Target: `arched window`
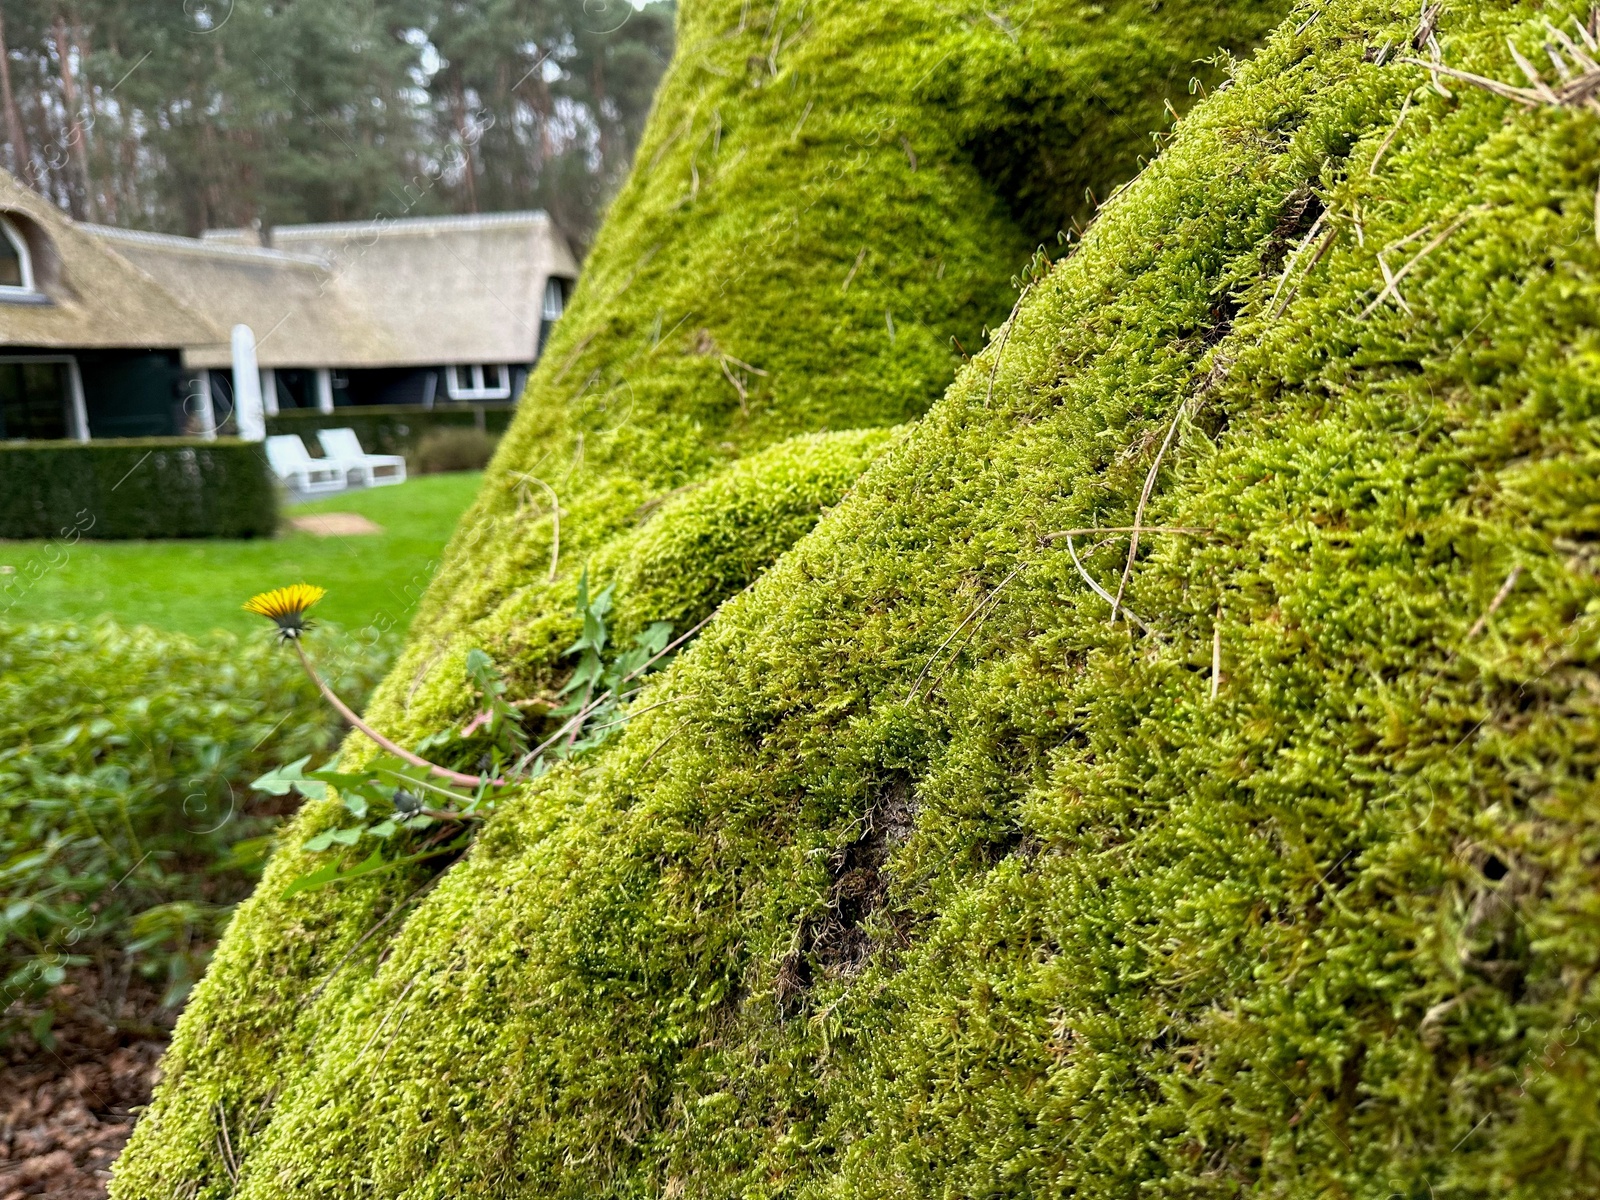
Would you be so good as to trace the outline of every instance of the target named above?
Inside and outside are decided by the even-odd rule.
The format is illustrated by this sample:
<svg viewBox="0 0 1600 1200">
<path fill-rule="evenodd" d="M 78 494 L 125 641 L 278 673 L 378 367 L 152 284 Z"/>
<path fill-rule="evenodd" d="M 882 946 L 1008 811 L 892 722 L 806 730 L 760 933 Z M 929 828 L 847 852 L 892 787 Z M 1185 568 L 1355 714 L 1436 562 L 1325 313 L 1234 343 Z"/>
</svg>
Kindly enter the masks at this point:
<svg viewBox="0 0 1600 1200">
<path fill-rule="evenodd" d="M 545 322 L 553 322 L 560 319 L 565 310 L 569 286 L 569 281 L 555 276 L 548 276 L 546 282 L 542 308 L 542 317 Z"/>
<path fill-rule="evenodd" d="M 538 350 L 541 355 L 555 324 L 563 317 L 572 284 L 571 281 L 555 276 L 549 276 L 546 281 L 542 303 L 541 320 L 538 337 Z"/>
<path fill-rule="evenodd" d="M 36 290 L 31 258 L 26 241 L 17 227 L 9 218 L 0 215 L 0 296 L 35 295 Z"/>
</svg>

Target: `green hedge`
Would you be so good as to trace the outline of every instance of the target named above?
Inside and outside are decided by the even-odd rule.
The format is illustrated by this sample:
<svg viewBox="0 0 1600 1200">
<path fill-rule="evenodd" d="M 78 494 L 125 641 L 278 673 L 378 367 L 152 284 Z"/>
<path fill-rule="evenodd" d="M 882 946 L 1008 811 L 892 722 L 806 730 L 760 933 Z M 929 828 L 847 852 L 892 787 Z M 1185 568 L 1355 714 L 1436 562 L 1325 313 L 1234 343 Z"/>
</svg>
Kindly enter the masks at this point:
<svg viewBox="0 0 1600 1200">
<path fill-rule="evenodd" d="M 96 539 L 272 536 L 278 519 L 277 493 L 259 446 L 241 441 L 152 438 L 83 443 L 55 441 L 0 445 L 0 538 L 92 538 Z"/>
<path fill-rule="evenodd" d="M 453 404 L 428 410 L 415 405 L 362 406 L 358 408 L 338 408 L 332 414 L 314 410 L 293 410 L 266 417 L 268 434 L 299 434 L 312 454 L 319 453 L 315 437 L 317 429 L 350 428 L 354 430 L 363 448 L 369 453 L 414 455 L 422 436 L 433 429 L 474 427 L 496 436 L 508 429 L 515 411 L 513 404 Z"/>
</svg>

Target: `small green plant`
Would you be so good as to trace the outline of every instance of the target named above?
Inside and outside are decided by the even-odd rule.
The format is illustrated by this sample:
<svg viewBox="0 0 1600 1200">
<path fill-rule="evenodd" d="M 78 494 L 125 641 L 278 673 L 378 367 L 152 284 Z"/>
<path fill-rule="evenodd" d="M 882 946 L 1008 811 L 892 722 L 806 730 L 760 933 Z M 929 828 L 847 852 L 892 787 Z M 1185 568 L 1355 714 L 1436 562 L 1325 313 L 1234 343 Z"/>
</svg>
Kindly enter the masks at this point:
<svg viewBox="0 0 1600 1200">
<path fill-rule="evenodd" d="M 248 607 L 278 622 L 281 640 L 292 643 L 321 692 L 385 751 L 359 770 L 341 770 L 331 764 L 307 770 L 309 755 L 259 777 L 251 786 L 272 796 L 295 794 L 322 801 L 333 787 L 353 823 L 317 833 L 301 845 L 310 853 L 337 852 L 341 858 L 291 881 L 284 894 L 289 896 L 431 859 L 456 856 L 470 844 L 476 825 L 493 808 L 499 795 L 513 783 L 540 777 L 555 763 L 601 745 L 630 719 L 623 707 L 643 689 L 643 679 L 703 626 L 697 626 L 674 643 L 670 623 L 655 622 L 622 651 L 607 658 L 610 641 L 606 618 L 612 606 L 614 584 L 592 596 L 586 571 L 579 580 L 576 607 L 582 633 L 564 655 L 579 657 L 575 669 L 542 718 L 556 727 L 534 746 L 523 726 L 530 714 L 507 697 L 509 686 L 486 653 L 473 648 L 464 668 L 480 699 L 480 709 L 464 726 L 429 737 L 413 753 L 396 746 L 354 717 L 319 679 L 299 642 L 307 626 L 303 610 L 321 596 L 321 590 L 300 585 L 254 598 Z M 363 843 L 379 843 L 366 858 L 347 868 L 343 861 Z M 382 843 L 400 847 L 399 855 L 385 858 Z M 422 757 L 424 753 L 457 765 L 449 767 Z"/>
<path fill-rule="evenodd" d="M 457 854 L 469 841 L 469 822 L 478 819 L 489 789 L 486 784 L 476 796 L 465 796 L 431 783 L 419 769 L 387 754 L 360 771 L 346 772 L 331 768 L 306 770 L 309 755 L 256 779 L 251 787 L 272 795 L 285 795 L 293 791 L 308 799 L 323 800 L 334 787 L 344 808 L 357 823 L 323 831 L 304 842 L 303 849 L 315 853 L 352 848 L 367 838 L 381 842 L 414 834 L 409 853 L 388 859 L 375 847 L 364 861 L 345 869 L 339 860 L 293 880 L 284 894 L 293 895 L 440 856 Z M 443 809 L 423 797 L 438 797 L 451 806 Z"/>
<path fill-rule="evenodd" d="M 92 975 L 91 1002 L 104 1020 L 118 1021 L 120 1000 L 132 988 L 149 988 L 151 1001 L 175 1010 L 208 960 L 217 935 L 238 901 L 253 887 L 284 811 L 282 804 L 249 794 L 248 783 L 275 760 L 324 753 L 337 743 L 338 719 L 310 702 L 316 692 L 284 656 L 226 635 L 199 639 L 103 622 L 92 625 L 0 625 L 0 995 L 0 1044 L 21 1031 L 48 1047 L 61 985 Z M 359 697 L 386 671 L 392 645 L 383 642 L 341 660 L 335 682 Z M 162 1018 L 139 1009 L 139 1021 Z"/>
<path fill-rule="evenodd" d="M 577 667 L 559 694 L 570 698 L 550 715 L 569 718 L 553 736 L 523 759 L 518 768 L 535 776 L 547 769 L 550 762 L 599 745 L 625 721 L 616 717 L 621 706 L 636 695 L 643 685 L 629 687 L 655 667 L 668 650 L 673 626 L 665 622 L 654 623 L 635 639 L 634 645 L 608 661 L 605 657 L 609 634 L 604 620 L 612 605 L 613 584 L 590 599 L 586 571 L 580 578 L 576 607 L 582 623 L 582 634 L 564 654 L 581 656 Z"/>
</svg>

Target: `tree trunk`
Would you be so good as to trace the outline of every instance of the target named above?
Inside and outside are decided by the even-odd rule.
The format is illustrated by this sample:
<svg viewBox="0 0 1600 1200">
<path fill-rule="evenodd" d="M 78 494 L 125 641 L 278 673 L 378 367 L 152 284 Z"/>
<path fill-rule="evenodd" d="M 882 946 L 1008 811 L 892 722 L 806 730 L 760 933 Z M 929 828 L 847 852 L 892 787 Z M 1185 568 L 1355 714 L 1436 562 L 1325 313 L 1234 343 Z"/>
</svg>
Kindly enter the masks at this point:
<svg viewBox="0 0 1600 1200">
<path fill-rule="evenodd" d="M 130 115 L 124 119 L 124 126 L 119 145 L 119 159 L 118 186 L 121 206 L 131 212 L 138 212 L 140 193 L 137 174 L 139 145 L 134 132 L 134 124 Z"/>
<path fill-rule="evenodd" d="M 0 16 L 0 91 L 3 95 L 7 136 L 12 148 L 14 164 L 18 173 L 29 186 L 38 191 L 31 150 L 15 99 L 11 78 L 8 47 L 4 35 L 3 16 Z"/>
<path fill-rule="evenodd" d="M 479 213 L 476 179 L 476 161 L 466 119 L 466 104 L 463 86 L 459 72 L 453 70 L 451 102 L 455 125 L 464 155 L 466 189 L 470 213 Z"/>
<path fill-rule="evenodd" d="M 614 142 L 609 133 L 609 122 L 603 111 L 606 95 L 603 68 L 603 49 L 597 48 L 591 75 L 593 113 L 598 130 L 600 155 L 602 162 L 602 177 L 610 177 L 617 167 L 614 157 Z"/>
<path fill-rule="evenodd" d="M 100 115 L 94 83 L 87 70 L 91 52 L 88 26 L 78 22 L 76 44 L 82 79 L 82 90 L 90 120 L 85 136 L 99 127 Z M 105 162 L 103 191 L 91 197 L 91 204 L 100 208 L 99 217 L 112 225 L 118 224 L 118 200 L 114 165 L 107 155 Z M 91 159 L 85 144 L 85 174 L 92 177 Z M 108 141 L 100 144 L 109 148 Z"/>
<path fill-rule="evenodd" d="M 525 86 L 524 98 L 538 120 L 538 142 L 534 150 L 532 186 L 537 186 L 538 177 L 546 161 L 554 156 L 554 146 L 551 133 L 551 122 L 554 110 L 554 100 L 543 74 L 539 46 L 535 44 L 531 51 L 535 60 L 540 66 L 524 75 L 518 86 L 520 92 Z M 512 93 L 508 99 L 513 111 L 518 97 Z"/>
<path fill-rule="evenodd" d="M 114 149 L 107 143 L 105 162 L 110 178 L 105 186 L 110 207 L 107 216 L 109 223 L 120 224 L 120 212 L 124 209 L 134 212 L 137 207 L 136 190 L 134 179 L 138 148 L 135 142 L 136 114 L 125 100 L 119 100 L 117 106 L 119 116 L 118 127 L 114 134 L 108 130 L 105 135 L 109 139 L 114 138 L 116 145 Z M 113 38 L 109 45 L 112 63 L 124 62 L 120 44 Z"/>
<path fill-rule="evenodd" d="M 58 14 L 53 21 L 53 33 L 58 55 L 65 113 L 65 136 L 68 159 L 72 169 L 67 172 L 70 210 L 74 218 L 80 220 L 90 219 L 95 210 L 90 179 L 85 130 L 80 120 L 77 83 L 71 66 L 72 43 L 64 17 Z"/>
</svg>

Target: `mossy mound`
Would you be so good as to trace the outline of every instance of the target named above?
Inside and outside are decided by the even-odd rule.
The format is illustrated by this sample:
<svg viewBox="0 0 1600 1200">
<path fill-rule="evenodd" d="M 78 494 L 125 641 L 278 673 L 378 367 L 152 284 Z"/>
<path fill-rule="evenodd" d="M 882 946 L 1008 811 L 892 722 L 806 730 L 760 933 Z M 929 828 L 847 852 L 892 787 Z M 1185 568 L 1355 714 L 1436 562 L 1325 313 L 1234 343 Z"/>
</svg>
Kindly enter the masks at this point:
<svg viewBox="0 0 1600 1200">
<path fill-rule="evenodd" d="M 962 354 L 1014 301 L 1007 279 L 1056 215 L 1080 219 L 1136 167 L 1147 134 L 1191 97 L 1190 75 L 1215 83 L 1221 73 L 1199 62 L 1219 44 L 1241 49 L 1266 32 L 1285 0 L 1087 6 L 1052 0 L 993 7 L 938 2 L 753 6 L 740 0 L 693 0 L 681 8 L 678 58 L 663 87 L 633 178 L 614 206 L 571 309 L 554 336 L 513 428 L 427 599 L 410 648 L 367 715 L 404 740 L 428 735 L 462 716 L 469 701 L 461 667 L 469 647 L 486 647 L 526 694 L 558 680 L 578 571 L 616 585 L 619 630 L 662 618 L 683 627 L 743 586 L 817 519 L 883 442 L 879 432 L 811 436 L 809 431 L 884 428 L 921 413 L 945 387 Z M 360 942 L 421 880 L 403 875 L 284 903 L 277 875 L 238 916 L 178 1035 L 158 1102 L 119 1169 L 120 1195 L 223 1194 L 268 1128 L 271 1114 L 326 1042 L 328 1025 L 367 980 L 400 922 Z M 306 860 L 293 847 L 329 815 L 312 805 L 275 870 Z M 1042 210 L 1034 193 L 1067 198 Z"/>
<path fill-rule="evenodd" d="M 118 1169 L 117 1196 L 905 1195 L 1582 1197 L 1600 1190 L 1600 968 L 1595 769 L 1600 750 L 1600 261 L 1593 216 L 1600 124 L 1590 113 L 1517 104 L 1408 64 L 1418 16 L 1411 4 L 1333 0 L 1289 22 L 1228 89 L 1207 100 L 932 412 L 658 681 L 618 744 L 555 771 L 507 806 L 373 957 L 339 960 L 406 892 L 396 885 L 277 900 L 304 861 L 283 853 L 234 927 L 180 1032 L 165 1092 Z M 1504 0 L 1438 16 L 1443 61 L 1492 79 L 1520 81 L 1506 37 L 1529 59 L 1573 8 Z"/>
<path fill-rule="evenodd" d="M 618 641 L 625 644 L 654 621 L 668 621 L 679 634 L 687 632 L 757 578 L 818 522 L 823 512 L 838 502 L 895 433 L 889 429 L 866 429 L 796 436 L 744 458 L 705 481 L 688 485 L 637 508 L 629 517 L 635 524 L 595 549 L 584 566 L 599 587 L 604 582 L 615 586 L 616 605 L 609 619 Z M 554 666 L 582 629 L 573 605 L 574 581 L 557 570 L 521 589 L 528 619 L 516 629 L 525 660 Z M 472 642 L 461 639 L 443 655 L 436 651 L 422 666 L 452 685 L 461 707 L 472 703 L 463 663 Z M 403 680 L 408 693 L 424 683 L 424 671 Z"/>
</svg>

